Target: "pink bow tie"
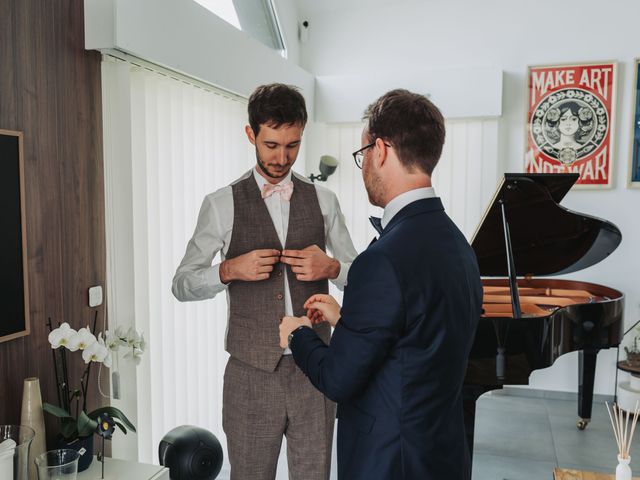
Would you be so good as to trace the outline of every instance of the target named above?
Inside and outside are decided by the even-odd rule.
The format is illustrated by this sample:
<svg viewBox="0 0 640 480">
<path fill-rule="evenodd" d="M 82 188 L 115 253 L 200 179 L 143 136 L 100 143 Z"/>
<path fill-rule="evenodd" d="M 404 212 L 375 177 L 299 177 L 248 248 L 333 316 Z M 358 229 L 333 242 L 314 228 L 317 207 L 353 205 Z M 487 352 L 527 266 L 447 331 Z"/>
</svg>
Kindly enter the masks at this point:
<svg viewBox="0 0 640 480">
<path fill-rule="evenodd" d="M 266 183 L 264 186 L 263 184 L 261 195 L 263 199 L 265 199 L 276 193 L 280 194 L 281 198 L 287 201 L 289 201 L 292 195 L 294 186 L 292 181 L 290 181 L 277 184 Z"/>
</svg>

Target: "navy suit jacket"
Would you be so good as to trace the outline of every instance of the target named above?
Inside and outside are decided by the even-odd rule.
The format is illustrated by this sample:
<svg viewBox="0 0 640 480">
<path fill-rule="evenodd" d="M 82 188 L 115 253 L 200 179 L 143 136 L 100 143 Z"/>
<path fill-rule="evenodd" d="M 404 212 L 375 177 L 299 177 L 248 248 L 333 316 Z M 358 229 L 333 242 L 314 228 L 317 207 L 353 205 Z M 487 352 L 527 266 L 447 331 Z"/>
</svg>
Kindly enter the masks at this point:
<svg viewBox="0 0 640 480">
<path fill-rule="evenodd" d="M 350 269 L 340 318 L 328 347 L 309 329 L 301 329 L 294 334 L 291 345 L 295 361 L 317 389 L 338 403 L 338 477 L 342 480 L 418 480 L 469 479 L 471 469 L 463 422 L 462 387 L 468 359 L 482 307 L 482 287 L 475 254 L 462 234 L 446 214 L 439 198 L 417 200 L 403 208 L 389 223 L 378 240 L 357 257 Z"/>
</svg>

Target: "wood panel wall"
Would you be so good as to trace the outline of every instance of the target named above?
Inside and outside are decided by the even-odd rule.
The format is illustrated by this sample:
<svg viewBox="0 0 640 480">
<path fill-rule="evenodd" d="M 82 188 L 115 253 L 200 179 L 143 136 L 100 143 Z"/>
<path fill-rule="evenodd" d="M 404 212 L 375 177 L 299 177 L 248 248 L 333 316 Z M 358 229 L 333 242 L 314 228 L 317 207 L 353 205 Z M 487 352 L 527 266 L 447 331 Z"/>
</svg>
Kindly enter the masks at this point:
<svg viewBox="0 0 640 480">
<path fill-rule="evenodd" d="M 23 378 L 39 376 L 44 400 L 56 403 L 56 393 L 51 350 L 48 343 L 47 317 L 79 328 L 88 324 L 95 310 L 88 307 L 88 287 L 105 284 L 105 245 L 100 66 L 100 53 L 84 51 L 83 0 L 0 0 L 0 129 L 17 130 L 24 133 L 24 154 L 28 269 L 31 327 L 30 335 L 0 344 L 0 423 L 19 423 Z M 69 358 L 73 360 L 75 375 L 78 379 L 83 367 L 80 353 L 72 353 Z M 95 379 L 97 369 L 93 369 L 91 405 L 98 403 Z M 57 429 L 57 422 L 47 419 L 48 439 Z M 103 319 L 104 307 L 98 307 L 99 319 Z M 2 318 L 2 292 L 0 292 L 0 322 Z"/>
</svg>

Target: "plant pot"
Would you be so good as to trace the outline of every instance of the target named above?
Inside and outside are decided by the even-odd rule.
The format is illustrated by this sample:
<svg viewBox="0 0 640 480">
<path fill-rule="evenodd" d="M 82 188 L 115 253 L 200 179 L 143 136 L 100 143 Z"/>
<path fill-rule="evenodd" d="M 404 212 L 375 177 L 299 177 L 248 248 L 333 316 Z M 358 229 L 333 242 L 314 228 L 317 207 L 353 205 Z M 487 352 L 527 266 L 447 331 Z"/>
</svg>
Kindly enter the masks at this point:
<svg viewBox="0 0 640 480">
<path fill-rule="evenodd" d="M 78 451 L 81 454 L 78 462 L 78 472 L 81 472 L 89 468 L 92 462 L 94 454 L 94 433 L 86 437 L 80 437 L 68 443 L 63 437 L 58 436 L 56 440 L 56 447 L 63 449 L 70 449 Z"/>
</svg>

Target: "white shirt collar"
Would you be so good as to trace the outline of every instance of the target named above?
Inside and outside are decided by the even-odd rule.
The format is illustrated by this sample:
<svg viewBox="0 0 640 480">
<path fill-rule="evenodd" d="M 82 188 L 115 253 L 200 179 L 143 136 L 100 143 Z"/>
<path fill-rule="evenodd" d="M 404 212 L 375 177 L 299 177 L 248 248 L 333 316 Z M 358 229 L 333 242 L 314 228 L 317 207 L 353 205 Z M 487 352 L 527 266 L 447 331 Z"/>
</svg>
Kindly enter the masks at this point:
<svg viewBox="0 0 640 480">
<path fill-rule="evenodd" d="M 382 227 L 385 228 L 394 216 L 404 207 L 415 201 L 428 198 L 434 198 L 436 195 L 433 187 L 424 187 L 407 191 L 397 196 L 388 203 L 385 207 L 381 222 Z"/>
<path fill-rule="evenodd" d="M 257 166 L 253 168 L 253 174 L 259 189 L 262 190 L 262 188 L 265 184 L 270 183 L 257 171 L 258 167 Z M 278 184 L 285 182 L 287 182 L 291 180 L 292 172 L 290 169 L 288 173 Z"/>
</svg>

